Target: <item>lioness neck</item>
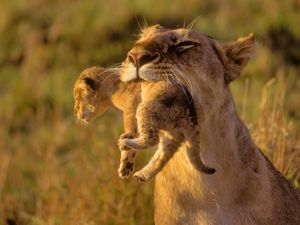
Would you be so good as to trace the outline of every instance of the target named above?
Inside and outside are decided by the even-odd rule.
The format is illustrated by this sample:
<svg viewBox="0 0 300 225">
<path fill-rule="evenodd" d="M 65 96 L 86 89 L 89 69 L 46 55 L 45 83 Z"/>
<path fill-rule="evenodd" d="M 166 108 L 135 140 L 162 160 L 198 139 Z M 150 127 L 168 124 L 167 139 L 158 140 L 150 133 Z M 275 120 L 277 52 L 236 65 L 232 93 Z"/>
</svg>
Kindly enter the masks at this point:
<svg viewBox="0 0 300 225">
<path fill-rule="evenodd" d="M 259 204 L 259 201 L 270 197 L 270 182 L 265 178 L 268 178 L 266 164 L 261 162 L 265 160 L 256 147 L 252 140 L 246 127 L 237 115 L 232 98 L 230 94 L 220 109 L 209 115 L 205 116 L 201 115 L 200 130 L 201 128 L 201 153 L 204 163 L 216 169 L 215 175 L 206 175 L 195 170 L 189 163 L 185 149 L 179 150 L 156 178 L 155 189 L 155 220 L 157 225 L 193 224 L 237 224 L 233 221 L 240 221 L 236 216 L 243 214 L 242 209 L 250 218 L 253 213 L 260 214 L 260 210 L 265 211 L 260 205 L 266 207 L 266 204 Z M 227 218 L 228 223 L 224 223 L 223 218 Z M 261 216 L 268 217 L 267 213 Z M 251 213 L 246 210 L 251 208 Z M 219 212 L 220 217 L 216 216 Z M 171 218 L 166 220 L 163 218 Z M 269 205 L 270 208 L 274 206 Z"/>
</svg>

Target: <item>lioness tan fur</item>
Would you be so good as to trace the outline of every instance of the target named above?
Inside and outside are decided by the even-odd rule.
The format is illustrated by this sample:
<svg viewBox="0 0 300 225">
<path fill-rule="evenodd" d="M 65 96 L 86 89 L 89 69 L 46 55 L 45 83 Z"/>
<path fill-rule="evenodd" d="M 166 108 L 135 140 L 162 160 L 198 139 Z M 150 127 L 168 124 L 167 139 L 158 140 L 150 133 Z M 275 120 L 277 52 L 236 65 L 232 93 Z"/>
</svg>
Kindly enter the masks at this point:
<svg viewBox="0 0 300 225">
<path fill-rule="evenodd" d="M 165 129 L 168 133 L 160 143 L 160 147 L 146 167 L 134 174 L 135 178 L 141 181 L 147 181 L 158 173 L 173 155 L 182 142 L 186 141 L 188 148 L 189 158 L 193 166 L 198 170 L 204 173 L 211 174 L 215 172 L 215 170 L 204 165 L 201 160 L 199 148 L 199 131 L 195 111 L 190 97 L 185 90 L 167 81 L 149 82 L 141 82 L 132 84 L 122 83 L 116 79 L 116 71 L 105 70 L 102 68 L 94 67 L 85 70 L 79 77 L 74 87 L 75 105 L 74 110 L 77 117 L 83 120 L 90 121 L 93 117 L 97 116 L 106 111 L 109 105 L 114 105 L 123 111 L 125 116 L 125 132 L 121 137 L 119 143 L 120 149 L 126 151 L 132 149 L 144 149 L 158 144 L 160 131 Z M 135 154 L 127 154 L 123 152 L 119 172 L 121 177 L 128 176 L 132 171 Z M 132 114 L 136 111 L 137 123 L 135 118 L 126 116 L 128 111 Z M 138 138 L 135 132 L 138 131 Z M 128 102 L 130 98 L 133 102 Z M 129 131 L 128 127 L 132 128 Z"/>
<path fill-rule="evenodd" d="M 230 42 L 222 43 L 199 32 L 187 29 L 167 29 L 157 25 L 144 30 L 130 51 L 128 57 L 139 56 L 142 65 L 135 66 L 133 62 L 125 61 L 121 74 L 121 79 L 126 82 L 139 78 L 150 81 L 162 80 L 167 76 L 185 86 L 191 93 L 196 107 L 200 130 L 201 155 L 204 162 L 215 168 L 217 172 L 211 177 L 200 173 L 190 166 L 186 152 L 182 149 L 178 151 L 160 173 L 156 176 L 155 189 L 155 225 L 162 225 L 296 225 L 300 224 L 300 195 L 276 169 L 253 142 L 247 128 L 237 115 L 232 95 L 229 86 L 230 82 L 239 77 L 242 70 L 247 63 L 254 49 L 254 39 L 253 35 Z"/>
</svg>

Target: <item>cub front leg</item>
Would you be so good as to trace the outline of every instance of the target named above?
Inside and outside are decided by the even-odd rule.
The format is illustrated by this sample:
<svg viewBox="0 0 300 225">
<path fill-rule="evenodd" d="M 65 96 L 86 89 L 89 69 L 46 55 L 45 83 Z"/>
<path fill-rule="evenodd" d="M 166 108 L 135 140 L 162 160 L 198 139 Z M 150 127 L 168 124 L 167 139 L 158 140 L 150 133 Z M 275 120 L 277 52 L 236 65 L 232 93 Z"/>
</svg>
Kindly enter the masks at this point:
<svg viewBox="0 0 300 225">
<path fill-rule="evenodd" d="M 171 158 L 180 146 L 183 139 L 182 137 L 177 137 L 175 138 L 171 136 L 167 133 L 163 133 L 165 134 L 160 136 L 160 140 L 158 148 L 154 155 L 146 166 L 139 171 L 134 174 L 133 177 L 138 180 L 142 182 L 147 181 L 159 173 Z"/>
<path fill-rule="evenodd" d="M 150 107 L 145 104 L 141 103 L 138 108 L 137 113 L 137 124 L 139 136 L 138 138 L 128 138 L 120 139 L 119 145 L 120 149 L 125 151 L 131 149 L 136 149 L 136 150 L 140 149 L 145 149 L 153 146 L 159 143 L 159 124 L 158 117 L 155 112 L 156 111 L 150 111 L 149 108 L 152 109 L 152 107 Z"/>
</svg>

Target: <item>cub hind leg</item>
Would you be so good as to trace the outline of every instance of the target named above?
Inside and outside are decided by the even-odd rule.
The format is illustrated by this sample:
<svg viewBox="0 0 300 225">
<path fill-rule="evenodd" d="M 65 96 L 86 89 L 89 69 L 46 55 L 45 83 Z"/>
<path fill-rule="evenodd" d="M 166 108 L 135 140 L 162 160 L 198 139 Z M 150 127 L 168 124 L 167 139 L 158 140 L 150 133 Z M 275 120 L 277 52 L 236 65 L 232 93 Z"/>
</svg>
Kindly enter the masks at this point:
<svg viewBox="0 0 300 225">
<path fill-rule="evenodd" d="M 125 133 L 124 133 L 120 136 L 119 141 L 125 138 L 133 138 L 137 136 L 137 126 L 136 122 L 135 113 L 137 107 L 138 106 L 134 104 L 132 105 L 128 105 L 126 109 L 125 108 L 123 112 L 124 128 Z M 122 147 L 118 142 L 120 150 L 128 150 L 126 151 L 121 151 L 121 155 L 119 168 L 118 169 L 119 177 L 125 179 L 123 178 L 127 178 L 133 173 L 135 161 L 136 151 L 132 149 L 122 149 Z"/>
<path fill-rule="evenodd" d="M 165 132 L 164 131 L 163 135 L 160 135 L 160 140 L 158 148 L 154 155 L 146 166 L 139 171 L 134 174 L 134 178 L 140 181 L 146 181 L 150 179 L 159 173 L 170 159 L 171 159 L 174 154 L 180 146 L 180 145 L 183 140 L 183 136 L 179 137 L 174 137 L 169 134 Z"/>
<path fill-rule="evenodd" d="M 132 150 L 128 150 L 130 151 L 121 151 L 121 155 L 119 169 L 118 168 L 119 177 L 123 179 L 127 178 L 132 174 L 134 170 L 134 166 L 135 162 L 136 151 Z"/>
<path fill-rule="evenodd" d="M 123 147 L 118 143 L 121 151 L 120 164 L 118 169 L 118 173 L 120 178 L 125 179 L 127 178 L 133 173 L 134 169 L 136 153 L 136 151 L 132 149 L 127 149 L 129 148 L 124 149 L 124 145 Z M 119 142 L 124 138 L 134 138 L 132 137 L 134 136 L 129 133 L 125 133 L 121 135 L 119 139 Z"/>
</svg>

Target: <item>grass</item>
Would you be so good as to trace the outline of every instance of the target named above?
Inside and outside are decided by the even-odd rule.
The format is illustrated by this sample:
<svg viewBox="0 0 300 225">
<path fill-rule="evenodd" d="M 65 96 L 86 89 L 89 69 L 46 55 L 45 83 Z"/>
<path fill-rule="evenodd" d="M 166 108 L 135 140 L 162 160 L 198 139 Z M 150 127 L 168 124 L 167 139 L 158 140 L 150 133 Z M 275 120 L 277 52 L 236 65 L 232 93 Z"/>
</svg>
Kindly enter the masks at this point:
<svg viewBox="0 0 300 225">
<path fill-rule="evenodd" d="M 232 88 L 239 113 L 246 122 L 255 141 L 276 166 L 296 187 L 300 190 L 300 137 L 299 66 L 286 61 L 268 46 L 269 29 L 279 30 L 284 26 L 296 40 L 300 40 L 299 17 L 299 3 L 295 1 L 259 1 L 247 0 L 239 1 L 227 0 L 220 3 L 216 1 L 128 1 L 70 1 L 65 0 L 46 2 L 36 0 L 28 1 L 21 0 L 0 2 L 0 97 L 2 105 L 0 111 L 0 224 L 32 224 L 36 225 L 77 224 L 148 225 L 153 224 L 153 183 L 140 184 L 132 180 L 124 181 L 118 178 L 117 171 L 120 155 L 115 141 L 122 132 L 122 119 L 120 114 L 113 109 L 86 127 L 77 123 L 73 116 L 73 103 L 72 88 L 77 76 L 82 69 L 92 65 L 101 65 L 105 66 L 121 62 L 139 30 L 137 19 L 142 25 L 146 20 L 150 24 L 160 23 L 173 27 L 181 26 L 184 22 L 189 23 L 200 15 L 193 28 L 227 41 L 254 32 L 258 39 L 257 54 L 247 67 L 241 79 L 233 83 Z M 145 164 L 153 152 L 147 152 L 138 155 L 138 168 Z"/>
</svg>

